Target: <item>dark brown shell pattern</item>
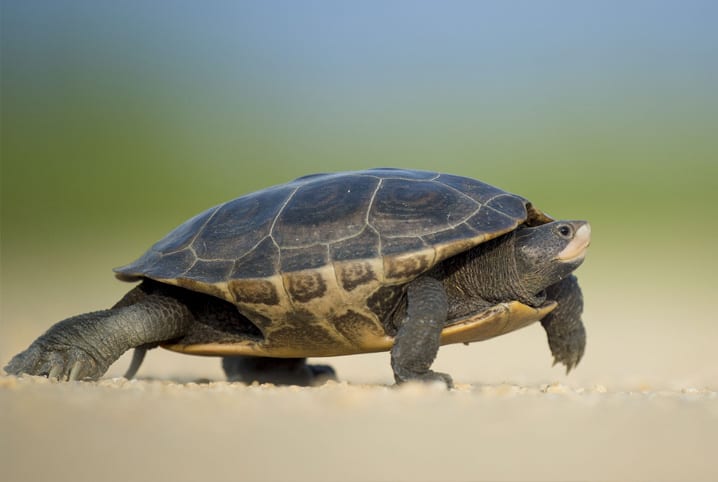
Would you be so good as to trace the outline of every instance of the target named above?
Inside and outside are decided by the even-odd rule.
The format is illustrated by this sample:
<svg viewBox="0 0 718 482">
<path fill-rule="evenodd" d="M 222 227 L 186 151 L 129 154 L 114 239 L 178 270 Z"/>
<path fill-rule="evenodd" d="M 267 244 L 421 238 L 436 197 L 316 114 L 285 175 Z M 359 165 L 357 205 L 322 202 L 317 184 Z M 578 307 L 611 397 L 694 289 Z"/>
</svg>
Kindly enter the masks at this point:
<svg viewBox="0 0 718 482">
<path fill-rule="evenodd" d="M 551 220 L 523 198 L 470 178 L 432 172 L 381 168 L 362 171 L 312 175 L 246 195 L 212 208 L 185 222 L 153 246 L 137 261 L 115 270 L 121 280 L 148 278 L 216 296 L 233 303 L 263 331 L 266 339 L 274 330 L 276 339 L 284 329 L 288 337 L 297 336 L 298 322 L 305 330 L 315 323 L 318 330 L 300 337 L 324 344 L 361 344 L 362 337 L 384 335 L 377 305 L 394 302 L 383 293 L 396 293 L 385 288 L 403 285 L 425 272 L 441 261 L 514 229 L 521 223 L 542 224 Z"/>
</svg>

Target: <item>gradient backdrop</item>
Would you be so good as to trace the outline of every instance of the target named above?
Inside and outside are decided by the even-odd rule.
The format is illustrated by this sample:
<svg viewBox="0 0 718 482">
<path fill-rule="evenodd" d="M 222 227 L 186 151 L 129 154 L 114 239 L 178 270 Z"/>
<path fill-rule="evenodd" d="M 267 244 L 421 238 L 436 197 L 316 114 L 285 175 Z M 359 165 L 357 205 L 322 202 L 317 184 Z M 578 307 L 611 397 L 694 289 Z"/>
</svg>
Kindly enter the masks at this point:
<svg viewBox="0 0 718 482">
<path fill-rule="evenodd" d="M 716 206 L 718 182 L 718 3 L 710 1 L 502 2 L 365 1 L 361 2 L 6 1 L 2 0 L 2 81 L 2 264 L 0 358 L 2 364 L 55 321 L 79 312 L 105 308 L 129 287 L 113 279 L 111 268 L 131 261 L 172 228 L 198 211 L 242 194 L 312 172 L 392 166 L 445 171 L 478 178 L 523 195 L 556 217 L 590 219 L 594 232 L 593 246 L 579 274 L 586 292 L 589 345 L 584 363 L 567 382 L 718 386 L 716 291 Z M 539 327 L 475 347 L 447 349 L 436 362 L 462 382 L 564 380 L 561 370 L 553 368 Z M 190 364 L 211 378 L 221 379 L 217 361 L 151 353 L 144 375 L 181 376 Z M 386 355 L 374 355 L 343 367 L 352 380 L 391 383 Z"/>
</svg>

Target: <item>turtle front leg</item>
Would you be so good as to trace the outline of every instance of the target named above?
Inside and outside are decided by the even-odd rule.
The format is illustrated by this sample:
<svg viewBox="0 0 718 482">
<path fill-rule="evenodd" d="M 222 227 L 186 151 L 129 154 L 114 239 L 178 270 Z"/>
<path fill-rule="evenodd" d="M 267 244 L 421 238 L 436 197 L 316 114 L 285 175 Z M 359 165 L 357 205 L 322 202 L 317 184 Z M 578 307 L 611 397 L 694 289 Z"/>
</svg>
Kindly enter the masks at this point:
<svg viewBox="0 0 718 482">
<path fill-rule="evenodd" d="M 452 379 L 448 374 L 431 371 L 430 368 L 438 352 L 440 344 L 440 335 L 446 323 L 448 308 L 447 296 L 441 282 L 425 275 L 413 281 L 407 285 L 407 311 L 406 316 L 401 322 L 391 352 L 391 362 L 396 382 L 401 383 L 415 380 L 422 381 L 443 381 L 449 388 L 453 387 Z"/>
<path fill-rule="evenodd" d="M 567 373 L 577 366 L 584 354 L 586 342 L 586 333 L 581 317 L 583 310 L 583 296 L 576 277 L 572 275 L 546 289 L 547 298 L 558 302 L 558 306 L 540 321 L 547 334 L 549 346 L 554 358 L 554 364 L 561 363 L 566 366 Z"/>
<path fill-rule="evenodd" d="M 127 294 L 124 299 L 111 309 L 74 316 L 57 323 L 35 341 L 24 351 L 15 356 L 4 369 L 7 373 L 17 375 L 21 374 L 38 375 L 61 380 L 97 379 L 126 351 L 135 347 L 170 340 L 182 336 L 193 319 L 193 315 L 183 303 L 172 297 L 145 293 L 142 284 Z"/>
</svg>

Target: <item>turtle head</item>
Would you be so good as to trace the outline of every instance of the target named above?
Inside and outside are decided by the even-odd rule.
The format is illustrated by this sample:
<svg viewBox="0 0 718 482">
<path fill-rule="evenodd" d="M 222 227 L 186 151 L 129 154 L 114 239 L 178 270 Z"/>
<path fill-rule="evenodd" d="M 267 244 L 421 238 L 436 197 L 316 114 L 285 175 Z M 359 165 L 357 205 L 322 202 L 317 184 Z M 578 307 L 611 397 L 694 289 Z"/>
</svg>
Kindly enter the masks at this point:
<svg viewBox="0 0 718 482">
<path fill-rule="evenodd" d="M 526 291 L 533 293 L 538 293 L 566 277 L 582 263 L 590 242 L 591 230 L 589 223 L 585 221 L 556 221 L 534 227 L 523 227 L 516 230 L 514 243 L 516 266 L 519 282 Z"/>
</svg>

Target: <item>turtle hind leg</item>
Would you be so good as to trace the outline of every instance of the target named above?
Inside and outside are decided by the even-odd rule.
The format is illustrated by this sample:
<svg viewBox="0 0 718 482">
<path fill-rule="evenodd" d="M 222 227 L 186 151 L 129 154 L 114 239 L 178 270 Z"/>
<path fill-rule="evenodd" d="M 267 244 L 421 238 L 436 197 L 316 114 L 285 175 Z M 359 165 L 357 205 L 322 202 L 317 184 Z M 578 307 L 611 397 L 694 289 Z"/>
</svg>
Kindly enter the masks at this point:
<svg viewBox="0 0 718 482">
<path fill-rule="evenodd" d="M 550 349 L 554 358 L 554 364 L 559 363 L 565 365 L 567 373 L 577 366 L 584 354 L 586 342 L 586 332 L 581 317 L 583 309 L 583 296 L 576 277 L 572 275 L 546 289 L 547 297 L 558 302 L 558 306 L 540 321 L 546 332 Z"/>
<path fill-rule="evenodd" d="M 283 358 L 240 356 L 223 357 L 222 365 L 229 381 L 238 381 L 246 383 L 268 383 L 279 385 L 318 386 L 330 380 L 336 380 L 336 374 L 333 368 L 327 365 L 310 365 L 306 363 L 306 358 Z"/>
<path fill-rule="evenodd" d="M 194 316 L 182 301 L 166 294 L 153 292 L 143 283 L 135 288 L 111 309 L 78 315 L 64 320 L 54 325 L 44 334 L 37 339 L 24 351 L 13 357 L 5 368 L 6 373 L 17 375 L 24 374 L 45 376 L 62 380 L 96 379 L 101 377 L 113 362 L 129 349 L 140 346 L 146 346 L 181 337 L 186 333 L 188 326 L 194 322 Z"/>
</svg>

